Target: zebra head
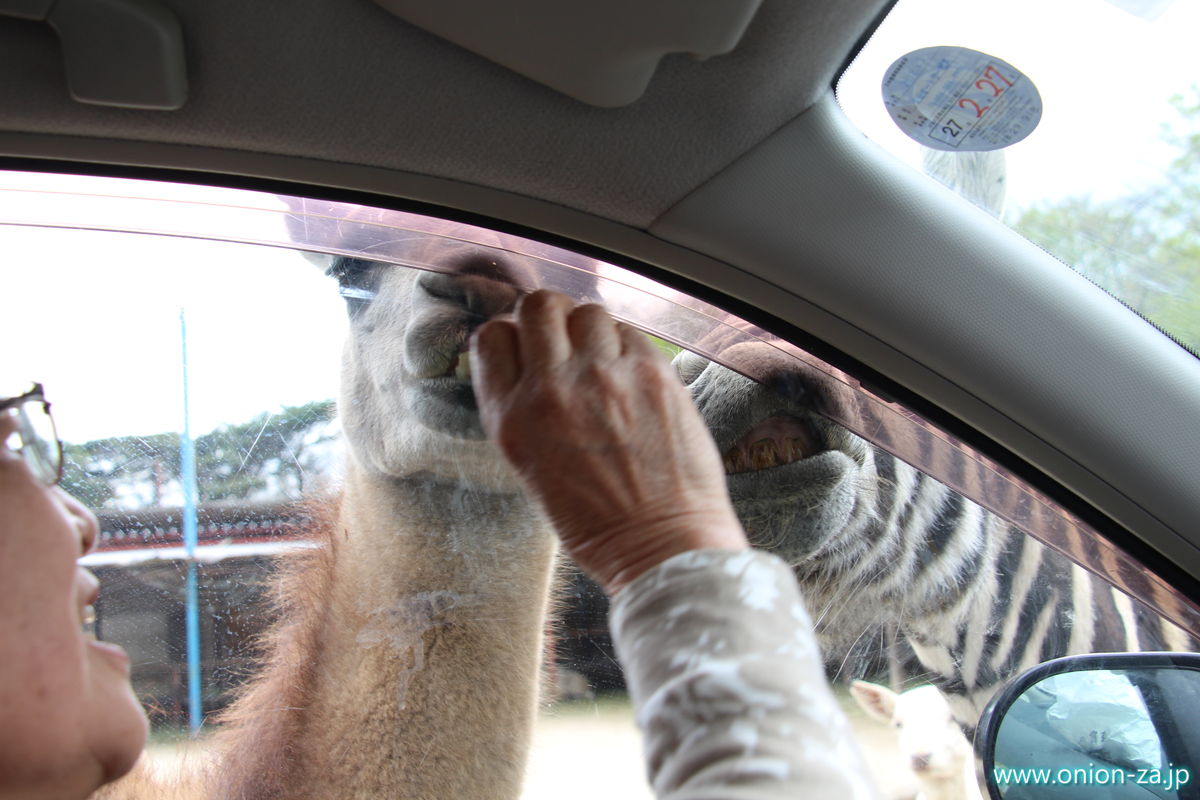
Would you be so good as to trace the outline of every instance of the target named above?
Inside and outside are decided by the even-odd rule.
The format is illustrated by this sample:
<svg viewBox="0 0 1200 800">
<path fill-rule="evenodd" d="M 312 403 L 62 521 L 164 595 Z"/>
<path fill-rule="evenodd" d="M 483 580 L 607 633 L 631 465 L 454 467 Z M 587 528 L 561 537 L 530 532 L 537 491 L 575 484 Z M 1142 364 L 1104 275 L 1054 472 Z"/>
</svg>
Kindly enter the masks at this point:
<svg viewBox="0 0 1200 800">
<path fill-rule="evenodd" d="M 802 571 L 808 568 L 827 571 L 831 561 L 853 556 L 864 523 L 873 517 L 874 449 L 862 439 L 826 419 L 823 414 L 853 408 L 854 396 L 843 384 L 766 344 L 743 342 L 724 353 L 757 381 L 684 350 L 674 362 L 723 455 L 728 487 L 737 512 L 754 546 L 771 550 Z"/>
</svg>

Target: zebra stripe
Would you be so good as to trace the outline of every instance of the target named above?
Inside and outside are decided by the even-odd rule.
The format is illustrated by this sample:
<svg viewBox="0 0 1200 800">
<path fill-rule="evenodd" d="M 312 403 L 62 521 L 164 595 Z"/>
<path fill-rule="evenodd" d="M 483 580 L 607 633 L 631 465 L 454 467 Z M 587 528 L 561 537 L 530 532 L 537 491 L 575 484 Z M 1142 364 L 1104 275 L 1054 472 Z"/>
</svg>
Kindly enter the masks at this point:
<svg viewBox="0 0 1200 800">
<path fill-rule="evenodd" d="M 738 364 L 755 381 L 684 351 L 677 359 L 680 373 L 726 460 L 731 498 L 753 544 L 775 551 L 795 567 L 829 667 L 859 678 L 897 658 L 924 672 L 921 679 L 940 687 L 964 727 L 973 727 L 986 703 L 1008 677 L 1048 659 L 1078 653 L 1157 649 L 1196 650 L 1196 641 L 1094 574 L 1098 571 L 1182 619 L 1193 618 L 1157 579 L 1113 550 L 1100 547 L 1085 529 L 966 449 L 949 447 L 927 427 L 895 424 L 896 415 L 845 382 L 775 349 L 739 346 Z M 747 470 L 749 445 L 790 454 L 798 444 L 806 448 L 796 464 Z M 981 497 L 1055 544 L 1053 549 L 966 497 Z M 958 491 L 852 433 L 850 429 L 870 432 L 873 440 L 916 460 Z M 896 639 L 898 655 L 889 660 L 885 643 Z"/>
<path fill-rule="evenodd" d="M 1081 653 L 1157 649 L 1194 650 L 1197 643 L 1183 631 L 1075 563 L 891 455 L 875 450 L 870 457 L 878 474 L 890 476 L 898 491 L 890 495 L 892 509 L 877 507 L 875 517 L 891 523 L 840 532 L 844 536 L 871 536 L 873 547 L 861 556 L 861 569 L 843 567 L 847 580 L 842 591 L 825 603 L 890 601 L 881 607 L 893 614 L 901 636 L 907 639 L 928 681 L 942 689 L 961 723 L 972 729 L 984 706 L 1007 677 L 1055 657 Z M 870 584 L 870 575 L 882 559 L 893 566 Z"/>
</svg>

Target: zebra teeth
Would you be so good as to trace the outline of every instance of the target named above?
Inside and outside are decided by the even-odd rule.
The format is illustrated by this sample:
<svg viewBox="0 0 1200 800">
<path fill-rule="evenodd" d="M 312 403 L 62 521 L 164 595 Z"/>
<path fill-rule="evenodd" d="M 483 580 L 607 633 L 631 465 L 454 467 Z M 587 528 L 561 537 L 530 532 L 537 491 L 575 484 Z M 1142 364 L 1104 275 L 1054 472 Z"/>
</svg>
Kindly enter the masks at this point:
<svg viewBox="0 0 1200 800">
<path fill-rule="evenodd" d="M 775 416 L 756 425 L 722 454 L 723 465 L 727 474 L 735 474 L 787 465 L 807 458 L 821 452 L 820 437 L 811 422 L 790 417 Z"/>
<path fill-rule="evenodd" d="M 762 439 L 750 444 L 750 462 L 753 470 L 759 470 L 777 466 L 780 460 L 779 450 L 774 440 L 770 439 Z"/>
</svg>

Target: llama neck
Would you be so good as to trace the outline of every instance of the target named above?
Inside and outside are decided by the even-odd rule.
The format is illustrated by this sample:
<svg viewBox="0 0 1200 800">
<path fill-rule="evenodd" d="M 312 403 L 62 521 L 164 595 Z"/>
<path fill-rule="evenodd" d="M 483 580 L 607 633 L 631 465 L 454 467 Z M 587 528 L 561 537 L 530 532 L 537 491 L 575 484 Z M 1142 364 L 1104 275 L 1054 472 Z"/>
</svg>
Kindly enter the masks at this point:
<svg viewBox="0 0 1200 800">
<path fill-rule="evenodd" d="M 544 622 L 554 549 L 553 537 L 545 521 L 521 496 L 488 494 L 430 482 L 383 479 L 351 473 L 327 551 L 304 580 L 313 582 L 302 590 L 324 598 L 307 609 L 307 622 L 283 630 L 275 644 L 275 671 L 300 682 L 302 691 L 271 683 L 268 675 L 245 700 L 260 713 L 243 713 L 237 735 L 245 740 L 265 732 L 278 739 L 267 748 L 256 742 L 255 750 L 273 752 L 280 765 L 264 771 L 262 763 L 242 772 L 241 786 L 229 785 L 224 796 L 310 798 L 516 798 L 519 794 L 537 702 Z M 258 721 L 271 718 L 288 720 L 282 727 Z M 267 790 L 263 772 L 275 776 Z"/>
</svg>

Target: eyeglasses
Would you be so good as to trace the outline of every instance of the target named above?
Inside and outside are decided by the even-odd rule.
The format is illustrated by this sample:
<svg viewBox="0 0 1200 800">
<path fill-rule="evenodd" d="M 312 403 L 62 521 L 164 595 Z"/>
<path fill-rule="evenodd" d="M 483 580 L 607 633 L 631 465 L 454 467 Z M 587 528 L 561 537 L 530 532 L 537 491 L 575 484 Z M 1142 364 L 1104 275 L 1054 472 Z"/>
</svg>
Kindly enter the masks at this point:
<svg viewBox="0 0 1200 800">
<path fill-rule="evenodd" d="M 0 414 L 14 408 L 17 427 L 12 436 L 19 441 L 14 451 L 23 458 L 37 478 L 47 486 L 55 486 L 62 477 L 63 461 L 62 444 L 58 437 L 50 410 L 50 404 L 45 400 L 43 385 L 35 383 L 31 390 L 17 397 L 0 399 Z"/>
</svg>

